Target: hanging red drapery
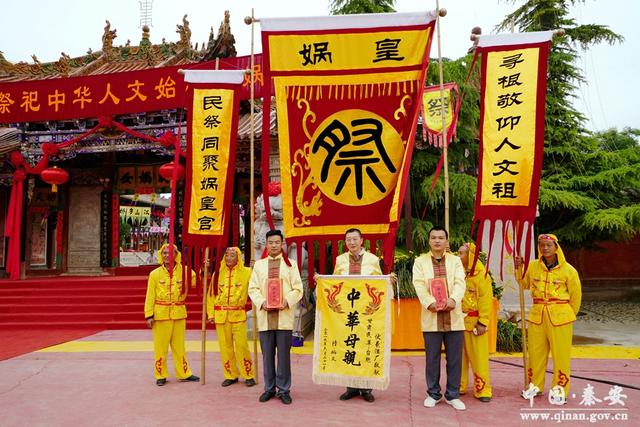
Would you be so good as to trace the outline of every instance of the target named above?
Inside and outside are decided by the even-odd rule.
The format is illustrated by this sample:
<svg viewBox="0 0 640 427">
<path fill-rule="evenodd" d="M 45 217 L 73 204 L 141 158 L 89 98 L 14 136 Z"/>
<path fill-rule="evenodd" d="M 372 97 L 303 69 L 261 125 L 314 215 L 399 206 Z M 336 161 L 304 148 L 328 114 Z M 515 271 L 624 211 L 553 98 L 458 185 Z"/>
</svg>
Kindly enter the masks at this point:
<svg viewBox="0 0 640 427">
<path fill-rule="evenodd" d="M 15 171 L 13 178 L 13 183 L 10 198 L 5 233 L 9 240 L 6 269 L 10 279 L 15 280 L 20 279 L 20 238 L 22 223 L 23 185 L 26 174 L 25 169 L 19 169 Z"/>
</svg>

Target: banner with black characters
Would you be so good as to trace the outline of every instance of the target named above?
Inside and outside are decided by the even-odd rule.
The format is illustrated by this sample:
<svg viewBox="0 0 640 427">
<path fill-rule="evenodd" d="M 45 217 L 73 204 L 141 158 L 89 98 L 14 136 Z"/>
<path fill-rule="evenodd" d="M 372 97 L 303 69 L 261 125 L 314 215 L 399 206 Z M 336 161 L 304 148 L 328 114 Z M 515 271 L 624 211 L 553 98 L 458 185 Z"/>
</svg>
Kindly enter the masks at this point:
<svg viewBox="0 0 640 427">
<path fill-rule="evenodd" d="M 238 93 L 244 78 L 244 71 L 215 71 L 187 70 L 184 78 L 189 84 L 188 102 L 187 159 L 182 241 L 190 249 L 216 246 L 226 233 L 233 191 L 233 180 L 235 165 L 239 97 Z"/>
<path fill-rule="evenodd" d="M 284 228 L 287 239 L 301 243 L 306 240 L 335 241 L 342 238 L 346 229 L 357 226 L 368 239 L 383 239 L 386 263 L 391 259 L 414 140 L 417 115 L 420 110 L 424 79 L 435 22 L 435 14 L 428 12 L 298 18 L 261 18 L 265 73 L 265 91 L 273 80 L 276 98 Z M 269 131 L 267 127 L 263 129 L 263 154 L 269 151 Z M 264 111 L 268 112 L 269 99 L 265 99 Z M 263 127 L 268 125 L 268 120 L 263 120 Z"/>
<path fill-rule="evenodd" d="M 481 36 L 476 52 L 482 56 L 479 167 L 474 220 L 474 224 L 479 230 L 478 236 L 482 236 L 485 227 L 489 228 L 488 235 L 492 238 L 497 221 L 501 221 L 504 227 L 515 225 L 514 244 L 520 248 L 520 240 L 525 240 L 525 260 L 529 259 L 531 233 L 530 228 L 535 220 L 543 158 L 547 67 L 548 54 L 551 44 L 552 32 L 542 32 Z"/>
</svg>

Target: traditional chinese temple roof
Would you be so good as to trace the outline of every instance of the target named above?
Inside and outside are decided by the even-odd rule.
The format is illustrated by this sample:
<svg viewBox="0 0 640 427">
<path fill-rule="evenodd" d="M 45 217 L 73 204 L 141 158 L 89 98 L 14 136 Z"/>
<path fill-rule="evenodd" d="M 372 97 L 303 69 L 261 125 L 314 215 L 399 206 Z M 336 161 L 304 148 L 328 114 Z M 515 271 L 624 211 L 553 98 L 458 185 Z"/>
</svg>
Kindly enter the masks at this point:
<svg viewBox="0 0 640 427">
<path fill-rule="evenodd" d="M 179 36 L 178 42 L 168 42 L 163 39 L 160 44 L 153 44 L 150 40 L 150 28 L 145 25 L 142 29 L 142 37 L 139 45 L 133 47 L 128 39 L 124 45 L 115 46 L 114 41 L 117 37 L 117 29 L 111 29 L 111 23 L 107 20 L 102 34 L 102 49 L 94 53 L 90 48 L 86 55 L 73 58 L 63 52 L 56 62 L 42 63 L 32 54 L 32 63 L 22 62 L 12 63 L 4 58 L 0 51 L 0 82 L 8 82 L 106 74 L 193 63 L 212 59 L 217 57 L 222 58 L 236 56 L 235 39 L 230 30 L 229 21 L 229 14 L 227 10 L 218 32 L 218 37 L 214 38 L 212 27 L 208 42 L 199 48 L 197 42 L 194 48 L 191 42 L 191 32 L 186 14 L 182 20 L 182 24 L 178 24 L 176 31 Z"/>
<path fill-rule="evenodd" d="M 191 32 L 186 14 L 176 28 L 179 38 L 177 42 L 168 42 L 163 39 L 161 44 L 151 44 L 148 26 L 142 27 L 142 38 L 138 46 L 132 46 L 128 40 L 124 45 L 114 46 L 114 40 L 117 36 L 117 29 L 112 29 L 110 21 L 106 21 L 102 37 L 102 49 L 96 52 L 88 51 L 86 55 L 72 58 L 63 52 L 58 62 L 42 63 L 32 54 L 33 63 L 20 62 L 15 64 L 7 61 L 0 51 L 0 83 L 54 79 L 59 78 L 102 75 L 120 72 L 143 70 L 209 61 L 218 58 L 236 57 L 235 39 L 230 29 L 229 11 L 226 11 L 215 38 L 212 27 L 207 44 L 193 46 L 191 42 Z M 41 143 L 46 142 L 60 142 L 76 137 L 97 124 L 97 118 L 74 119 L 44 122 L 31 122 L 16 124 L 17 128 L 0 128 L 0 157 L 18 148 L 30 163 L 34 164 L 42 156 Z M 170 154 L 164 147 L 121 133 L 113 132 L 107 135 L 97 133 L 62 151 L 54 160 L 64 160 L 73 158 L 80 154 L 91 154 L 121 151 L 149 150 L 162 155 Z M 184 111 L 174 109 L 130 114 L 116 118 L 131 129 L 158 137 L 165 131 L 172 131 L 176 134 L 181 133 L 184 146 L 186 127 Z M 251 118 L 247 101 L 241 109 L 238 125 L 238 151 L 236 166 L 237 171 L 249 171 L 249 140 L 251 132 Z M 259 99 L 256 103 L 253 125 L 256 149 L 259 150 L 262 131 L 262 105 Z M 273 105 L 270 114 L 270 133 L 273 137 L 277 134 L 275 109 Z M 0 176 L 7 166 L 0 161 Z"/>
</svg>

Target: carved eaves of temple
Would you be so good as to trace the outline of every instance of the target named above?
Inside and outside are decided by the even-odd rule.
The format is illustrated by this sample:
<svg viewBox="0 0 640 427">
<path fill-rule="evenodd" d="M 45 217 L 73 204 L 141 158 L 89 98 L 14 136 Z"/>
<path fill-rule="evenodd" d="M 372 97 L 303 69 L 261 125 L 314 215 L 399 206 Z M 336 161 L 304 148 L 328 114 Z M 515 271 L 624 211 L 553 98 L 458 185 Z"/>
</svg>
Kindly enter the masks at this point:
<svg viewBox="0 0 640 427">
<path fill-rule="evenodd" d="M 117 31 L 107 19 L 103 30 L 101 50 L 94 52 L 90 49 L 85 55 L 73 58 L 63 52 L 56 62 L 42 63 L 32 54 L 33 63 L 22 62 L 10 63 L 0 51 L 0 83 L 106 74 L 188 64 L 236 56 L 235 40 L 230 28 L 229 12 L 226 10 L 216 38 L 212 27 L 207 43 L 193 45 L 187 15 L 182 18 L 182 23 L 177 25 L 178 42 L 169 42 L 162 38 L 161 44 L 152 44 L 149 26 L 143 26 L 141 42 L 135 47 L 128 39 L 124 45 L 116 46 Z M 11 125 L 20 131 L 21 151 L 28 161 L 35 163 L 41 155 L 40 145 L 44 142 L 62 142 L 83 133 L 97 124 L 97 118 L 87 119 L 63 120 L 52 122 L 30 122 Z M 149 149 L 159 154 L 169 154 L 163 147 L 123 134 L 113 133 L 108 135 L 96 134 L 61 152 L 57 159 L 62 160 L 74 157 L 80 154 Z M 150 111 L 114 117 L 116 120 L 135 130 L 157 136 L 168 130 L 178 133 L 179 127 L 185 145 L 186 114 L 180 109 L 174 110 Z M 251 128 L 250 114 L 241 114 L 239 122 L 237 170 L 248 170 L 248 141 Z M 254 135 L 259 139 L 262 129 L 261 114 L 255 114 L 253 123 Z M 275 111 L 271 113 L 271 133 L 275 134 Z M 257 103 L 256 111 L 262 107 Z"/>
<path fill-rule="evenodd" d="M 235 40 L 230 30 L 228 10 L 220 26 L 218 38 L 214 38 L 212 28 L 207 45 L 203 42 L 199 49 L 197 44 L 193 46 L 191 40 L 191 32 L 186 14 L 182 20 L 182 24 L 178 24 L 176 32 L 179 36 L 178 42 L 167 42 L 164 38 L 160 44 L 152 44 L 150 37 L 150 29 L 146 24 L 142 29 L 142 37 L 138 46 L 132 46 L 129 40 L 123 45 L 117 46 L 113 43 L 117 37 L 117 30 L 112 28 L 110 21 L 106 20 L 102 38 L 102 50 L 94 52 L 89 48 L 86 55 L 73 58 L 63 52 L 57 62 L 41 63 L 35 55 L 31 56 L 33 63 L 22 62 L 12 63 L 6 60 L 0 51 L 0 82 L 48 79 L 53 78 L 105 74 L 151 68 L 194 63 L 218 57 L 222 58 L 236 55 Z"/>
</svg>

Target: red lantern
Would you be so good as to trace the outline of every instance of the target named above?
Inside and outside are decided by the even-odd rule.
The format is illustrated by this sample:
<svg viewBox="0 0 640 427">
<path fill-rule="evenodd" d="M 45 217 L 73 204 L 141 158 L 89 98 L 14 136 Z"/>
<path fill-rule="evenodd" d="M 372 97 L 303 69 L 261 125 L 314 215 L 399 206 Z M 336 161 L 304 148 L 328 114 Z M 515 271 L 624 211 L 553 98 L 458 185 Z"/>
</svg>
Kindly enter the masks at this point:
<svg viewBox="0 0 640 427">
<path fill-rule="evenodd" d="M 161 166 L 159 169 L 159 173 L 165 180 L 170 181 L 173 179 L 174 162 L 170 162 Z M 177 169 L 177 177 L 178 181 L 182 180 L 185 175 L 185 170 L 182 165 L 178 164 Z"/>
<path fill-rule="evenodd" d="M 54 166 L 43 170 L 40 174 L 42 180 L 47 183 L 52 185 L 52 192 L 57 192 L 57 186 L 63 184 L 67 182 L 69 178 L 69 174 L 63 169 Z"/>
</svg>

